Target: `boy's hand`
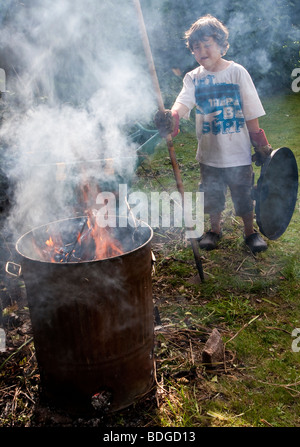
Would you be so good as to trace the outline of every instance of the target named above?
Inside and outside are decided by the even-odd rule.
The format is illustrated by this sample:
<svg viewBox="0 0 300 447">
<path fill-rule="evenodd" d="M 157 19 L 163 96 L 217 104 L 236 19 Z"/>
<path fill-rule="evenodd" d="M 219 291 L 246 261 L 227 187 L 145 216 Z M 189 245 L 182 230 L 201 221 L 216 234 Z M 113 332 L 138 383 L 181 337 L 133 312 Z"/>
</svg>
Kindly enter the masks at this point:
<svg viewBox="0 0 300 447">
<path fill-rule="evenodd" d="M 251 142 L 254 147 L 255 152 L 252 157 L 252 162 L 255 162 L 256 166 L 262 166 L 270 155 L 272 151 L 273 150 L 266 137 L 265 133 L 263 129 L 259 129 L 259 132 L 249 132 Z"/>
<path fill-rule="evenodd" d="M 154 122 L 159 132 L 161 137 L 163 138 L 167 137 L 170 133 L 172 137 L 174 137 L 178 134 L 179 130 L 179 116 L 177 112 L 169 110 L 165 110 L 164 112 L 161 111 L 157 111 L 154 117 Z"/>
<path fill-rule="evenodd" d="M 254 149 L 255 153 L 252 156 L 252 162 L 255 162 L 255 165 L 258 166 L 262 166 L 270 155 L 272 151 L 272 149 L 271 145 L 268 145 L 264 146 L 254 147 Z"/>
</svg>

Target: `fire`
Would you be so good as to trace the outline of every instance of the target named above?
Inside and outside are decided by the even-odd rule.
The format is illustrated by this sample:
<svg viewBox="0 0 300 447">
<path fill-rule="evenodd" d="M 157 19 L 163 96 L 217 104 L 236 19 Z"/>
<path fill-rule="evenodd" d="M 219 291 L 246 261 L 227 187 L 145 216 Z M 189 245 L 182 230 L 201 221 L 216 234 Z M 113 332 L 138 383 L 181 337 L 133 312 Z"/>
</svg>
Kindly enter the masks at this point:
<svg viewBox="0 0 300 447">
<path fill-rule="evenodd" d="M 67 244 L 63 244 L 60 235 L 51 235 L 45 242 L 45 246 L 43 250 L 43 257 L 44 259 L 54 263 L 61 262 L 75 262 L 105 259 L 123 254 L 123 250 L 120 242 L 111 235 L 109 228 L 103 228 L 98 226 L 95 220 L 88 216 L 85 221 L 75 240 L 71 241 Z"/>
<path fill-rule="evenodd" d="M 54 243 L 51 237 L 51 235 L 47 241 L 46 240 L 46 245 L 49 247 L 53 247 L 54 245 Z"/>
<path fill-rule="evenodd" d="M 92 204 L 95 203 L 96 196 L 99 192 L 98 186 L 94 181 L 84 181 L 80 191 L 81 195 L 79 202 L 84 204 L 86 210 L 85 213 L 87 216 L 83 222 L 82 226 L 76 237 L 66 243 L 64 243 L 60 234 L 51 234 L 45 242 L 45 246 L 42 249 L 42 255 L 43 259 L 54 263 L 90 261 L 93 260 L 99 260 L 121 255 L 123 251 L 121 243 L 114 237 L 110 228 L 103 228 L 98 225 L 91 209 Z"/>
<path fill-rule="evenodd" d="M 91 232 L 91 237 L 93 238 L 95 245 L 95 259 L 101 259 L 111 257 L 123 254 L 123 251 L 119 242 L 111 236 L 106 228 L 102 228 L 95 224 L 93 225 L 90 218 L 87 219 L 87 225 Z"/>
</svg>

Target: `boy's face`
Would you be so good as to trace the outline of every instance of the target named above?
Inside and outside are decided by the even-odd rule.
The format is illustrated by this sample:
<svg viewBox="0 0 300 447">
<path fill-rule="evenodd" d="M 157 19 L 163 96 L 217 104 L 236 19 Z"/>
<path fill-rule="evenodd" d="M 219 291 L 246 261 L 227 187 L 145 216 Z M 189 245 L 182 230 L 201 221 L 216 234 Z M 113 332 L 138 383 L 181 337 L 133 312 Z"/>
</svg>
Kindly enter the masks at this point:
<svg viewBox="0 0 300 447">
<path fill-rule="evenodd" d="M 211 71 L 217 71 L 221 58 L 221 51 L 220 47 L 214 39 L 213 37 L 208 37 L 193 44 L 193 53 L 196 60 L 199 64 L 203 66 L 206 70 Z"/>
</svg>

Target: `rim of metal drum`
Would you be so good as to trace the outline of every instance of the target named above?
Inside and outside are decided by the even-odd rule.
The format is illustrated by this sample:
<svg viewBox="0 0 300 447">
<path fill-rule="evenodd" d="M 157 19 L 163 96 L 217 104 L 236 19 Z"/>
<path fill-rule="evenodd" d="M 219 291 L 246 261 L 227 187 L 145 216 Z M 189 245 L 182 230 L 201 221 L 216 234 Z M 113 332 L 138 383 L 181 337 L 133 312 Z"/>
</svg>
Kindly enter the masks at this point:
<svg viewBox="0 0 300 447">
<path fill-rule="evenodd" d="M 72 265 L 92 263 L 115 259 L 122 258 L 135 252 L 136 251 L 140 250 L 145 246 L 152 240 L 153 236 L 153 229 L 147 223 L 143 221 L 138 221 L 145 226 L 137 226 L 137 228 L 148 228 L 150 232 L 149 236 L 146 241 L 137 247 L 129 251 L 124 252 L 124 253 L 106 258 L 86 260 L 84 261 L 57 262 L 53 262 L 41 259 L 37 259 L 24 254 L 20 251 L 19 246 L 22 240 L 27 236 L 35 231 L 38 231 L 51 225 L 55 224 L 59 224 L 60 222 L 64 222 L 78 220 L 88 217 L 89 216 L 79 216 L 77 217 L 67 218 L 61 219 L 44 224 L 34 228 L 28 231 L 21 236 L 17 241 L 15 245 L 16 250 L 18 254 L 24 258 L 32 261 L 37 262 L 43 263 L 55 266 L 60 265 Z"/>
<path fill-rule="evenodd" d="M 286 147 L 282 147 L 273 151 L 270 157 L 262 167 L 260 176 L 257 183 L 257 189 L 255 195 L 256 204 L 255 208 L 256 214 L 256 220 L 262 234 L 271 240 L 276 240 L 285 232 L 290 222 L 294 212 L 296 204 L 298 191 L 298 169 L 296 160 L 292 150 Z M 275 202 L 276 198 L 276 209 L 274 208 Z"/>
</svg>

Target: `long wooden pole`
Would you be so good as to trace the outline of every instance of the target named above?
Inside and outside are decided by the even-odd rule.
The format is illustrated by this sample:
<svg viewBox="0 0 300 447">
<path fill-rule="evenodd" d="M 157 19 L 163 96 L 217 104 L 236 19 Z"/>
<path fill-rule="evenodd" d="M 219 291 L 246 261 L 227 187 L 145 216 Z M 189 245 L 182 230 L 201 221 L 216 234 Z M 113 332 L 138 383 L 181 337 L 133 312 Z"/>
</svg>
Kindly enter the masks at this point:
<svg viewBox="0 0 300 447">
<path fill-rule="evenodd" d="M 158 107 L 161 112 L 164 112 L 165 110 L 164 104 L 155 67 L 152 54 L 147 32 L 145 25 L 142 11 L 141 6 L 139 0 L 133 0 L 136 8 L 144 49 L 147 60 L 152 81 L 158 104 Z M 170 134 L 166 136 L 166 140 L 171 162 L 178 190 L 182 197 L 182 202 L 184 207 L 184 190 L 180 172 L 176 157 L 172 138 Z M 201 281 L 204 281 L 204 275 L 203 270 L 202 263 L 199 251 L 198 243 L 196 239 L 190 239 L 194 255 L 196 265 Z"/>
</svg>

